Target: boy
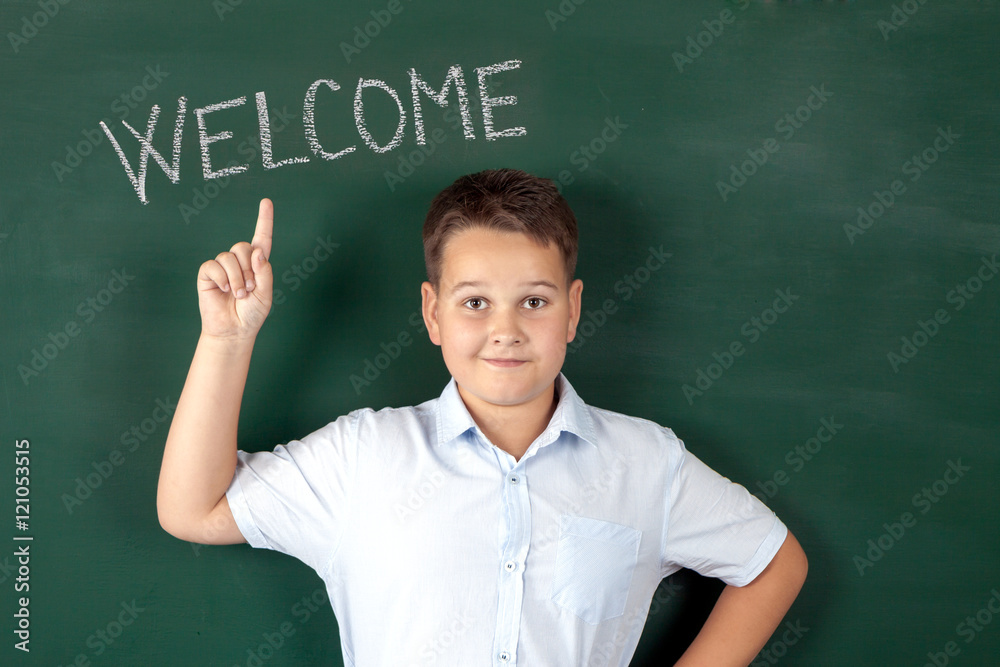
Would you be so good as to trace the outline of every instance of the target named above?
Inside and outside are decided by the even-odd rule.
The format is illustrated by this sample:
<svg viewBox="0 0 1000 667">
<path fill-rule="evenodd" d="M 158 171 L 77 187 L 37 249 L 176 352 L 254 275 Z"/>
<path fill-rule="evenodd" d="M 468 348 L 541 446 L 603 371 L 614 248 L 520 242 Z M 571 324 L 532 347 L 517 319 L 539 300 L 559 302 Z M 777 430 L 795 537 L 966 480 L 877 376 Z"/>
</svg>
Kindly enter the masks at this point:
<svg viewBox="0 0 1000 667">
<path fill-rule="evenodd" d="M 573 213 L 552 182 L 512 170 L 494 170 L 462 177 L 434 199 L 423 228 L 428 281 L 422 284 L 422 311 L 431 341 L 440 347 L 452 379 L 439 398 L 411 408 L 355 411 L 273 452 L 236 452 L 238 414 L 254 339 L 271 306 L 272 272 L 269 261 L 273 220 L 272 202 L 263 199 L 252 243 L 239 243 L 201 266 L 198 281 L 202 334 L 167 438 L 156 503 L 162 528 L 183 540 L 215 544 L 248 543 L 297 556 L 324 579 L 339 626 L 346 665 L 627 665 L 636 647 L 654 591 L 663 578 L 685 566 L 728 583 L 706 624 L 677 665 L 748 665 L 797 596 L 806 574 L 806 558 L 794 537 L 761 502 L 693 457 L 671 431 L 653 423 L 586 406 L 560 371 L 580 316 L 582 281 L 574 279 L 578 230 Z M 416 494 L 425 501 L 419 506 L 407 501 Z"/>
</svg>

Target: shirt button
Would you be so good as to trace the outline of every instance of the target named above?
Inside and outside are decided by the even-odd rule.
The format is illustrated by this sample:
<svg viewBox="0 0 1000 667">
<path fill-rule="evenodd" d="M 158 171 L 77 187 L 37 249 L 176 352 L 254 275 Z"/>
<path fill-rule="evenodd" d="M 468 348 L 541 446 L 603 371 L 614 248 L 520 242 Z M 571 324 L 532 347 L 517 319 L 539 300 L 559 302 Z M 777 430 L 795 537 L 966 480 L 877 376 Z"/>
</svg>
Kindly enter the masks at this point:
<svg viewBox="0 0 1000 667">
<path fill-rule="evenodd" d="M 510 658 L 509 652 L 503 651 L 499 653 L 498 657 L 501 662 L 508 662 Z"/>
<path fill-rule="evenodd" d="M 511 475 L 509 478 L 509 482 L 516 485 L 519 481 L 519 477 L 515 474 L 516 475 Z"/>
<path fill-rule="evenodd" d="M 517 562 L 509 560 L 504 563 L 504 568 L 509 572 L 514 572 L 517 568 Z"/>
</svg>

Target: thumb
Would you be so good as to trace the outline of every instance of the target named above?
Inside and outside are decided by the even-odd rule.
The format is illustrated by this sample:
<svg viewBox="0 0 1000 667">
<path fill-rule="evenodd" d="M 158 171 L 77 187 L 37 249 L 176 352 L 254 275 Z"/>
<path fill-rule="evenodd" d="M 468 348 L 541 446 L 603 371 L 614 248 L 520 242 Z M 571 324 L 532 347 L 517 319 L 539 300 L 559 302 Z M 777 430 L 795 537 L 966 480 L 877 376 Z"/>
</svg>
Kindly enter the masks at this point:
<svg viewBox="0 0 1000 667">
<path fill-rule="evenodd" d="M 252 266 L 256 285 L 255 292 L 259 292 L 268 299 L 270 298 L 273 286 L 273 276 L 271 264 L 265 258 L 264 250 L 260 248 L 255 248 L 252 253 Z"/>
</svg>

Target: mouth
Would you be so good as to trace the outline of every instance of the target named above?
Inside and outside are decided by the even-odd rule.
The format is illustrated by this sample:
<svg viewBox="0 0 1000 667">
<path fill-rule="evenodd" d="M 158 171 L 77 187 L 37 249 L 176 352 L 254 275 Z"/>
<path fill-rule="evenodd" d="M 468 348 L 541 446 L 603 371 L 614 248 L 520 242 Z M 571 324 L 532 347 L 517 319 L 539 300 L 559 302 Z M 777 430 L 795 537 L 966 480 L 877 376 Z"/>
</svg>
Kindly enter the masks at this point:
<svg viewBox="0 0 1000 667">
<path fill-rule="evenodd" d="M 493 366 L 500 368 L 510 368 L 517 367 L 528 362 L 524 360 L 500 358 L 487 358 L 483 361 Z"/>
</svg>

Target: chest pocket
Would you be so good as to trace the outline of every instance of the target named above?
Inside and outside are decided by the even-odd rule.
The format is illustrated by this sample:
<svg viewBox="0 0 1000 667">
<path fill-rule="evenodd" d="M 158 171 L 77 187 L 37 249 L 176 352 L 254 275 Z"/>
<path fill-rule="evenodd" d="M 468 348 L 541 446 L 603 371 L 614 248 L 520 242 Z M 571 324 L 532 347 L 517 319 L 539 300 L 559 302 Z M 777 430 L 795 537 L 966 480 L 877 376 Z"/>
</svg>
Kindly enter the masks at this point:
<svg viewBox="0 0 1000 667">
<path fill-rule="evenodd" d="M 623 614 L 634 570 L 637 563 L 641 531 L 620 524 L 583 517 L 561 515 L 560 520 L 560 532 L 550 600 L 592 625 Z"/>
</svg>

